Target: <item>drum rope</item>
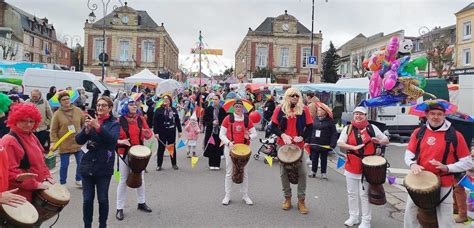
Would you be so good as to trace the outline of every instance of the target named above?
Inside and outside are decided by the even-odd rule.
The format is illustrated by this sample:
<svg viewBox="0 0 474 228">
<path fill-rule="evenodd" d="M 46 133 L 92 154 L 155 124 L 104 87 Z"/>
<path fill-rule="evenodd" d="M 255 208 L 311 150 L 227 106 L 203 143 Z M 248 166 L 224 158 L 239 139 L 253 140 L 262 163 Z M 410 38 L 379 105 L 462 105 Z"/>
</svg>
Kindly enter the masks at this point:
<svg viewBox="0 0 474 228">
<path fill-rule="evenodd" d="M 58 221 L 60 216 L 60 212 L 58 212 L 57 217 L 53 224 L 48 227 L 52 228 Z"/>
</svg>

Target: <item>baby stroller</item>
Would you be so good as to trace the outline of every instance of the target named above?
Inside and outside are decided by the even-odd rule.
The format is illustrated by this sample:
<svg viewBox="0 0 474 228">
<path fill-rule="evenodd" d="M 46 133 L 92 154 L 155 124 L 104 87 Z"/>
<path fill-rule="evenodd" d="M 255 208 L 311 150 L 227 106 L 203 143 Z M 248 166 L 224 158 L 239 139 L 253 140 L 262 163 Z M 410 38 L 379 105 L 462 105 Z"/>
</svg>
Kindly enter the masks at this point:
<svg viewBox="0 0 474 228">
<path fill-rule="evenodd" d="M 259 149 L 255 155 L 254 153 L 254 158 L 255 160 L 259 160 L 261 154 L 267 155 L 272 157 L 274 160 L 277 156 L 277 138 L 278 138 L 274 133 L 267 138 L 263 139 L 259 139 L 259 140 L 262 144 L 262 145 Z M 264 163 L 267 164 L 267 160 L 265 159 L 264 158 Z"/>
</svg>

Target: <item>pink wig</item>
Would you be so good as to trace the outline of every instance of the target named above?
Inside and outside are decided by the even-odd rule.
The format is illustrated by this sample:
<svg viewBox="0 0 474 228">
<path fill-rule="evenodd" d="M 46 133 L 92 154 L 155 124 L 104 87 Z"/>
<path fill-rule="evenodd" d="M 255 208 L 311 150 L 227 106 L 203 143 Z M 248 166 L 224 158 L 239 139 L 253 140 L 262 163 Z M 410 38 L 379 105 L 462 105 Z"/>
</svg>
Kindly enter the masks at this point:
<svg viewBox="0 0 474 228">
<path fill-rule="evenodd" d="M 35 124 L 33 130 L 37 128 L 42 119 L 41 115 L 39 111 L 34 104 L 28 103 L 21 103 L 13 105 L 10 108 L 10 112 L 8 113 L 7 126 L 11 128 L 16 128 L 16 125 L 19 121 L 24 120 L 28 118 L 32 118 L 35 122 Z"/>
</svg>

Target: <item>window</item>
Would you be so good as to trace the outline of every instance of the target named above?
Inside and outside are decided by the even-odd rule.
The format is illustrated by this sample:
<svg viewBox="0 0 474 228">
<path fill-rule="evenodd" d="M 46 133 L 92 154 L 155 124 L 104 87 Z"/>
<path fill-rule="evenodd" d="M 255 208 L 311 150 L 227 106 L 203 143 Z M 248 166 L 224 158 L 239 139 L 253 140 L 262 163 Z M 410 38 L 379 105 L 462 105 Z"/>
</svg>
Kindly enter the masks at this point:
<svg viewBox="0 0 474 228">
<path fill-rule="evenodd" d="M 257 47 L 257 51 L 256 56 L 257 67 L 259 67 L 263 68 L 267 66 L 267 58 L 268 48 L 266 47 Z"/>
<path fill-rule="evenodd" d="M 281 48 L 280 51 L 280 66 L 283 67 L 288 67 L 289 65 L 289 48 Z"/>
<path fill-rule="evenodd" d="M 307 65 L 308 58 L 311 54 L 311 48 L 302 48 L 302 53 L 301 51 L 302 55 L 302 62 L 301 66 L 304 67 L 308 66 Z"/>
<path fill-rule="evenodd" d="M 98 89 L 96 85 L 93 82 L 86 80 L 83 81 L 83 86 L 86 92 L 90 92 L 93 93 L 94 91 Z"/>
<path fill-rule="evenodd" d="M 467 48 L 462 50 L 462 61 L 463 65 L 471 65 L 471 52 L 470 48 Z"/>
<path fill-rule="evenodd" d="M 463 40 L 467 40 L 471 39 L 471 23 L 470 21 L 468 22 L 463 23 L 463 31 L 462 29 L 463 35 Z"/>
<path fill-rule="evenodd" d="M 149 63 L 154 62 L 154 58 L 155 48 L 154 42 L 150 40 L 147 40 L 143 42 L 142 49 L 142 62 L 146 62 Z"/>
<path fill-rule="evenodd" d="M 94 41 L 94 57 L 92 57 L 96 60 L 100 59 L 99 58 L 99 55 L 103 52 L 105 52 L 105 50 L 103 50 L 104 44 L 103 39 L 101 38 L 95 38 Z"/>
<path fill-rule="evenodd" d="M 119 43 L 119 60 L 122 61 L 128 61 L 129 57 L 129 47 L 130 41 L 128 40 L 120 40 Z"/>
</svg>

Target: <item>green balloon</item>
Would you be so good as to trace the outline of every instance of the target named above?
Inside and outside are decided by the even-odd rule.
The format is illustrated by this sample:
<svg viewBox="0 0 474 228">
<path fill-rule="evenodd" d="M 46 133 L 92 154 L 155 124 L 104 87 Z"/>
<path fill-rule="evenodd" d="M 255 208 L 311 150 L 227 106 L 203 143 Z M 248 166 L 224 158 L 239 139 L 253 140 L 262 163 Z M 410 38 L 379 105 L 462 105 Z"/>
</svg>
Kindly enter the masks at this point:
<svg viewBox="0 0 474 228">
<path fill-rule="evenodd" d="M 420 71 L 425 71 L 427 67 L 428 61 L 426 57 L 419 57 L 415 59 L 406 64 L 403 70 L 405 72 L 412 76 L 416 76 L 416 72 L 415 68 L 416 68 Z"/>
</svg>

